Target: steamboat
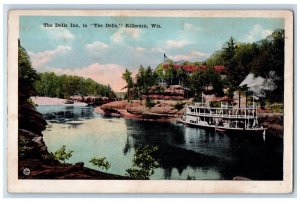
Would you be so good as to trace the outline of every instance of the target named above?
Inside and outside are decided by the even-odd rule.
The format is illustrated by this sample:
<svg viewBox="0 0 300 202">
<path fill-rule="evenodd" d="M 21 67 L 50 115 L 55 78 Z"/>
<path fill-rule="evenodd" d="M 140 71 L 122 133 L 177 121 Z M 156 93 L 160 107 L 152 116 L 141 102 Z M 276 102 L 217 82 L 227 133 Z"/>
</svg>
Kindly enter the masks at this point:
<svg viewBox="0 0 300 202">
<path fill-rule="evenodd" d="M 189 105 L 185 106 L 185 111 L 183 115 L 178 121 L 184 124 L 193 126 L 213 129 L 216 131 L 222 132 L 229 131 L 236 132 L 240 131 L 254 133 L 261 133 L 265 135 L 267 129 L 259 125 L 257 115 L 257 104 L 256 104 L 253 95 L 252 103 L 243 107 L 238 107 L 234 106 L 232 101 L 227 98 L 220 100 L 220 107 L 211 107 L 209 102 L 203 102 L 203 96 L 201 103 L 196 103 Z"/>
</svg>

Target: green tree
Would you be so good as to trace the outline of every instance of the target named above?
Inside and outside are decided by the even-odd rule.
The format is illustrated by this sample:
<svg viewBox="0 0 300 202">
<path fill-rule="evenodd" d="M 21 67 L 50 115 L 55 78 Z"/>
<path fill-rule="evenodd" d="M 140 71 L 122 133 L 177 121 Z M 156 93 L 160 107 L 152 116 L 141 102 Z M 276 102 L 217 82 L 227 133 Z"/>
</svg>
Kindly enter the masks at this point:
<svg viewBox="0 0 300 202">
<path fill-rule="evenodd" d="M 20 41 L 19 40 L 18 47 L 18 81 L 19 99 L 20 99 L 24 101 L 28 99 L 31 96 L 37 95 L 36 94 L 35 84 L 34 86 L 35 81 L 39 80 L 39 76 L 37 73 L 31 66 L 30 58 L 24 48 L 20 45 Z"/>
<path fill-rule="evenodd" d="M 271 35 L 267 37 L 268 41 L 269 39 L 271 44 L 272 49 L 271 49 L 273 54 L 272 54 L 271 58 L 271 62 L 272 66 L 271 70 L 273 70 L 279 75 L 283 75 L 284 73 L 284 43 L 285 33 L 283 29 L 276 29 Z"/>
<path fill-rule="evenodd" d="M 204 89 L 206 82 L 204 75 L 202 71 L 199 70 L 194 72 L 193 73 L 189 78 L 188 86 L 193 93 L 196 98 L 196 100 L 201 98 L 202 93 L 204 90 Z"/>
<path fill-rule="evenodd" d="M 236 83 L 241 83 L 245 77 L 249 74 L 249 70 L 251 70 L 253 65 L 253 61 L 255 57 L 257 57 L 258 52 L 259 52 L 256 44 L 254 43 L 239 43 L 236 48 L 234 59 L 236 62 L 236 71 L 238 72 L 239 76 L 238 81 L 237 79 Z"/>
<path fill-rule="evenodd" d="M 164 77 L 163 71 L 164 67 L 163 68 L 164 65 L 165 64 L 161 63 L 156 67 L 155 71 L 159 78 L 163 79 Z"/>
<path fill-rule="evenodd" d="M 239 72 L 237 68 L 237 63 L 234 56 L 235 56 L 236 46 L 236 42 L 233 37 L 230 37 L 230 38 L 226 43 L 223 49 L 224 53 L 223 54 L 225 69 L 227 73 L 228 84 L 230 89 L 229 92 L 233 92 L 240 83 L 240 79 L 244 79 L 240 77 Z M 231 97 L 234 95 L 230 93 L 229 96 Z"/>
<path fill-rule="evenodd" d="M 193 65 L 197 66 L 201 66 L 202 64 L 203 63 L 198 61 L 193 63 L 195 64 Z"/>
<path fill-rule="evenodd" d="M 37 90 L 37 95 L 43 96 L 54 97 L 64 98 L 68 98 L 73 95 L 79 95 L 83 96 L 92 95 L 96 96 L 98 95 L 105 96 L 109 96 L 110 98 L 114 98 L 115 94 L 109 85 L 104 85 L 100 84 L 89 78 L 87 79 L 78 76 L 64 75 L 59 76 L 52 72 L 46 72 L 44 73 L 39 73 L 40 79 L 35 82 L 35 87 Z"/>
<path fill-rule="evenodd" d="M 170 64 L 165 70 L 164 79 L 167 80 L 170 85 L 171 83 L 171 85 L 175 83 L 176 77 L 176 70 L 174 66 L 175 65 Z"/>
<path fill-rule="evenodd" d="M 65 164 L 65 160 L 67 160 L 71 158 L 72 156 L 73 151 L 66 151 L 66 146 L 64 145 L 56 151 L 55 151 L 54 155 L 52 152 L 51 154 L 54 158 L 54 159 L 59 161 L 63 161 L 64 165 Z"/>
<path fill-rule="evenodd" d="M 107 173 L 107 171 L 111 166 L 111 165 L 106 159 L 106 157 L 100 158 L 94 157 L 89 161 L 92 165 L 96 166 L 101 169 L 105 169 L 106 171 Z"/>
<path fill-rule="evenodd" d="M 47 72 L 43 73 L 40 73 L 40 81 L 36 83 L 36 89 L 39 91 L 37 92 L 41 91 L 41 94 L 44 96 L 55 97 L 57 94 L 58 82 L 58 76 L 56 75 L 52 72 Z"/>
<path fill-rule="evenodd" d="M 214 89 L 220 89 L 225 87 L 229 88 L 229 95 L 233 97 L 233 92 L 237 90 L 240 92 L 246 90 L 240 88 L 239 85 L 249 73 L 254 73 L 256 77 L 260 76 L 269 79 L 274 79 L 276 88 L 275 90 L 267 93 L 268 100 L 271 101 L 283 102 L 284 76 L 284 30 L 280 29 L 277 29 L 269 36 L 259 41 L 251 43 L 239 43 L 231 37 L 224 45 L 224 46 L 221 50 L 217 51 L 209 58 L 205 62 L 207 66 L 212 67 L 218 65 L 224 65 L 227 78 L 224 82 L 215 75 L 215 81 L 208 81 L 213 85 Z M 192 77 L 188 82 L 190 86 L 194 86 L 193 89 L 195 90 L 195 81 Z M 221 90 L 218 90 L 221 94 Z M 201 83 L 196 81 L 198 84 Z"/>
<path fill-rule="evenodd" d="M 48 158 L 48 153 L 47 154 L 38 147 L 34 146 L 38 143 L 35 143 L 31 136 L 27 135 L 30 133 L 41 134 L 43 130 L 45 130 L 47 123 L 43 118 L 42 114 L 41 114 L 36 110 L 34 105 L 30 98 L 32 96 L 36 96 L 37 93 L 35 87 L 34 83 L 39 80 L 39 77 L 35 70 L 31 66 L 30 59 L 25 49 L 21 46 L 20 41 L 18 41 L 18 80 L 15 82 L 18 82 L 18 145 L 18 156 L 19 160 L 28 158 L 32 158 L 33 154 L 37 159 L 43 159 L 47 156 Z"/>
<path fill-rule="evenodd" d="M 152 99 L 151 100 L 149 96 L 147 96 L 145 101 L 145 105 L 147 108 L 151 108 L 155 106 L 155 104 Z"/>
<path fill-rule="evenodd" d="M 150 176 L 154 174 L 154 169 L 155 169 L 159 167 L 159 165 L 155 160 L 153 156 L 158 149 L 158 147 L 150 146 L 146 145 L 146 146 L 137 148 L 133 159 L 133 167 L 126 170 L 128 176 L 129 176 L 136 179 L 149 179 Z"/>
<path fill-rule="evenodd" d="M 140 95 L 145 89 L 145 70 L 143 66 L 141 65 L 140 65 L 138 73 L 136 76 L 136 88 L 137 86 L 138 95 Z"/>
<path fill-rule="evenodd" d="M 157 84 L 157 76 L 155 72 L 153 72 L 150 66 L 148 66 L 145 71 L 145 88 L 147 89 L 149 87 Z"/>
<path fill-rule="evenodd" d="M 185 85 L 186 83 L 186 81 L 188 77 L 187 73 L 182 68 L 178 68 L 176 71 L 176 77 L 178 80 L 180 85 Z"/>
<path fill-rule="evenodd" d="M 220 74 L 217 72 L 211 67 L 210 67 L 203 71 L 203 79 L 206 87 L 207 86 L 212 85 L 214 93 L 219 96 L 223 96 L 224 92 L 223 94 L 224 83 L 221 78 Z"/>
<path fill-rule="evenodd" d="M 206 65 L 211 67 L 220 65 L 224 65 L 225 64 L 224 57 L 224 52 L 223 50 L 219 50 L 217 51 L 210 56 L 205 62 Z"/>
<path fill-rule="evenodd" d="M 126 81 L 127 85 L 127 98 L 130 99 L 130 91 L 133 86 L 133 82 L 132 78 L 131 74 L 132 76 L 132 72 L 131 72 L 127 69 L 126 69 L 122 76 L 122 78 Z"/>
<path fill-rule="evenodd" d="M 273 50 L 273 54 L 271 59 L 272 65 L 273 68 L 272 67 L 271 71 L 273 70 L 277 73 L 275 74 L 280 76 L 277 78 L 276 85 L 277 87 L 274 92 L 272 92 L 273 97 L 272 98 L 276 101 L 278 101 L 283 102 L 284 88 L 284 41 L 285 35 L 284 30 L 280 29 L 278 29 L 273 32 L 271 36 Z"/>
</svg>

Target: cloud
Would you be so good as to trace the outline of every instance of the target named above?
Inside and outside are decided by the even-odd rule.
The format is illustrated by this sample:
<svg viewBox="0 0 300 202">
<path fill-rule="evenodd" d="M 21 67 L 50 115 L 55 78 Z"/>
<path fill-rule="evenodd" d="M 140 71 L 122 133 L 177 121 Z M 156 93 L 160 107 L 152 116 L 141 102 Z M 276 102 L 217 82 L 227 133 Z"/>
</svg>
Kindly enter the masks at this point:
<svg viewBox="0 0 300 202">
<path fill-rule="evenodd" d="M 183 27 L 183 31 L 188 33 L 191 32 L 196 32 L 202 30 L 203 30 L 203 29 L 192 24 L 188 23 L 184 23 Z"/>
<path fill-rule="evenodd" d="M 167 49 L 176 48 L 181 48 L 186 46 L 190 44 L 191 44 L 191 42 L 186 40 L 168 40 L 167 42 L 166 40 L 165 46 Z"/>
<path fill-rule="evenodd" d="M 259 24 L 255 24 L 254 26 L 246 36 L 244 40 L 248 42 L 254 42 L 262 39 L 265 38 L 271 34 L 272 34 L 272 30 L 268 29 L 263 29 L 263 27 Z"/>
<path fill-rule="evenodd" d="M 122 43 L 126 37 L 127 38 L 128 38 L 136 40 L 140 39 L 141 35 L 141 31 L 140 29 L 128 28 L 121 28 L 113 34 L 110 39 L 111 39 L 112 43 Z"/>
<path fill-rule="evenodd" d="M 85 49 L 88 51 L 89 55 L 94 56 L 92 57 L 95 57 L 93 58 L 98 60 L 101 56 L 103 56 L 104 51 L 108 50 L 110 47 L 109 45 L 100 41 L 94 41 L 93 43 L 87 44 L 85 45 Z"/>
<path fill-rule="evenodd" d="M 166 51 L 161 48 L 155 48 L 157 47 L 149 48 L 139 47 L 127 46 L 128 50 L 129 51 L 130 51 L 134 54 L 148 54 L 163 53 Z M 149 55 L 144 55 L 147 56 Z"/>
<path fill-rule="evenodd" d="M 100 41 L 94 41 L 93 43 L 87 44 L 85 46 L 86 49 L 90 51 L 98 51 L 100 50 L 109 48 L 109 45 L 106 44 Z"/>
<path fill-rule="evenodd" d="M 150 48 L 149 51 L 151 53 L 162 53 L 166 52 L 164 49 L 160 48 Z"/>
<path fill-rule="evenodd" d="M 61 39 L 66 41 L 67 40 L 71 40 L 75 39 L 75 35 L 69 31 L 69 30 L 63 27 L 45 27 L 41 26 L 42 29 L 47 31 L 52 38 L 55 39 Z"/>
<path fill-rule="evenodd" d="M 173 55 L 175 56 L 170 55 L 169 58 L 175 61 L 183 60 L 188 61 L 202 61 L 208 57 L 209 57 L 210 54 L 202 52 L 196 51 L 192 51 L 187 54 L 183 54 Z"/>
<path fill-rule="evenodd" d="M 188 38 L 199 38 L 199 34 L 203 34 L 201 33 L 208 31 L 204 29 L 204 28 L 196 26 L 190 23 L 185 23 L 184 22 L 183 27 L 178 33 L 180 36 L 186 36 Z"/>
<path fill-rule="evenodd" d="M 47 50 L 42 52 L 34 53 L 29 51 L 28 54 L 30 58 L 32 63 L 32 67 L 35 68 L 39 68 L 45 64 L 49 62 L 55 57 L 57 56 L 65 53 L 72 50 L 71 46 L 63 46 L 61 45 L 56 48 L 57 49 L 51 50 Z"/>
<path fill-rule="evenodd" d="M 149 48 L 145 49 L 147 48 L 141 48 L 145 50 L 144 51 L 148 52 L 149 53 L 162 53 L 166 52 L 164 49 L 155 47 L 153 48 Z"/>
<path fill-rule="evenodd" d="M 145 52 L 146 49 L 141 47 L 136 47 L 135 50 L 137 52 Z"/>
<path fill-rule="evenodd" d="M 120 92 L 123 87 L 127 85 L 126 84 L 125 82 L 122 78 L 122 73 L 125 72 L 125 67 L 122 66 L 118 64 L 103 64 L 95 63 L 85 67 L 75 68 L 48 68 L 47 71 L 51 71 L 56 73 L 60 75 L 64 74 L 69 75 L 75 75 L 87 78 L 90 78 L 102 84 L 107 85 L 109 84 L 114 91 L 119 92 Z"/>
<path fill-rule="evenodd" d="M 224 42 L 222 41 L 217 41 L 215 46 L 215 50 L 219 50 L 222 49 L 222 48 L 224 44 Z"/>
</svg>

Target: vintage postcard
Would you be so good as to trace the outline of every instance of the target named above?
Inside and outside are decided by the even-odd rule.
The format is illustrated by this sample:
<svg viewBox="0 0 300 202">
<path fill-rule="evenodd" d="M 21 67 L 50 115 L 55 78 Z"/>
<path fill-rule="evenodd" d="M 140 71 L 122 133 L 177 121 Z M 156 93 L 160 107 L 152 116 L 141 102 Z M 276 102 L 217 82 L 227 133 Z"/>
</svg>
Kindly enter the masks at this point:
<svg viewBox="0 0 300 202">
<path fill-rule="evenodd" d="M 8 192 L 16 193 L 291 193 L 293 187 L 293 12 L 284 10 L 250 11 L 228 10 L 115 10 L 10 10 L 8 22 L 8 131 L 7 169 Z"/>
</svg>

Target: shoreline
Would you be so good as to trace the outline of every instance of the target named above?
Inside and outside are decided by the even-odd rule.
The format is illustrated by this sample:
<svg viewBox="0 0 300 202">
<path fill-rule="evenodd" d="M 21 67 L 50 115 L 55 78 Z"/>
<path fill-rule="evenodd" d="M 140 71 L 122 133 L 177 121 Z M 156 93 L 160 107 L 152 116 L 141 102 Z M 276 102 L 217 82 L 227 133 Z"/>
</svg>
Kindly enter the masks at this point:
<svg viewBox="0 0 300 202">
<path fill-rule="evenodd" d="M 116 110 L 120 113 L 113 113 L 109 114 L 109 115 L 102 110 L 100 106 L 94 108 L 94 112 L 102 115 L 107 116 L 118 118 L 122 118 L 130 120 L 148 121 L 151 122 L 167 122 L 174 123 L 176 122 L 178 117 L 166 118 L 159 118 L 155 119 L 147 118 L 143 118 L 142 116 L 131 114 L 125 110 Z"/>
<path fill-rule="evenodd" d="M 25 101 L 28 99 L 19 99 L 19 111 L 18 146 L 18 179 L 95 179 L 112 180 L 119 179 L 117 180 L 130 179 L 129 177 L 109 173 L 105 173 L 98 170 L 85 167 L 83 162 L 78 162 L 74 164 L 64 164 L 54 159 L 53 154 L 49 152 L 47 146 L 44 141 L 43 131 L 46 129 L 47 123 L 41 113 L 37 111 L 33 103 Z M 30 175 L 23 174 L 25 168 L 29 169 Z M 53 104 L 60 104 L 63 99 L 54 99 L 60 102 L 50 103 Z M 44 98 L 44 101 L 54 100 L 48 98 Z"/>
<path fill-rule="evenodd" d="M 174 113 L 171 109 L 166 113 L 152 113 L 151 110 L 153 108 L 146 108 L 141 101 L 136 100 L 131 102 L 124 101 L 117 101 L 105 104 L 101 106 L 94 108 L 94 112 L 104 115 L 114 117 L 122 117 L 125 119 L 140 120 L 144 121 L 159 122 L 166 122 L 175 123 L 182 113 L 181 109 Z M 282 138 L 284 137 L 282 119 L 283 121 L 283 114 L 277 113 L 261 113 L 258 117 L 260 123 L 264 126 L 268 128 L 267 133 L 268 134 L 275 137 Z M 156 107 L 155 111 L 160 111 L 165 112 L 167 111 L 162 109 L 170 106 L 164 105 L 165 106 L 160 108 Z"/>
<path fill-rule="evenodd" d="M 32 159 L 23 159 L 25 160 L 20 160 L 18 168 L 18 178 L 21 179 L 71 179 L 84 180 L 82 179 L 91 180 L 135 180 L 127 176 L 124 176 L 107 172 L 105 172 L 90 168 L 86 167 L 83 162 L 78 162 L 73 164 L 67 163 L 64 164 L 53 159 L 52 160 Z M 24 176 L 23 171 L 24 167 L 30 169 L 30 175 Z"/>
<path fill-rule="evenodd" d="M 183 110 L 175 110 L 174 107 L 176 101 L 163 101 L 159 104 L 157 104 L 153 107 L 149 108 L 146 107 L 144 102 L 139 100 L 133 100 L 130 102 L 123 100 L 121 101 L 115 101 L 111 102 L 98 106 L 94 107 L 94 112 L 105 116 L 114 117 L 121 117 L 125 119 L 129 119 L 142 121 L 157 122 L 163 122 L 176 123 L 178 118 L 183 114 Z M 283 114 L 277 113 L 262 113 L 258 115 L 259 122 L 264 126 L 268 128 L 268 133 L 273 136 L 283 138 L 283 125 L 281 122 L 283 119 Z M 65 104 L 67 99 L 44 97 L 37 96 L 35 97 L 31 97 L 32 102 L 37 105 L 46 106 L 86 106 L 89 104 L 82 102 L 76 101 L 72 104 Z"/>
<path fill-rule="evenodd" d="M 34 97 L 31 97 L 32 102 L 37 105 L 58 105 L 75 106 L 73 105 L 80 106 L 86 106 L 89 104 L 82 102 L 74 101 L 74 103 L 72 104 L 66 104 L 64 103 L 68 100 L 67 99 L 57 98 L 45 97 L 38 96 Z"/>
<path fill-rule="evenodd" d="M 175 122 L 182 115 L 183 111 L 181 110 L 176 110 L 172 108 L 170 103 L 165 103 L 159 104 L 151 108 L 146 107 L 143 102 L 144 101 L 136 100 L 129 102 L 122 100 L 124 101 L 117 101 L 98 106 L 94 108 L 94 112 L 101 114 L 105 116 L 116 117 L 121 117 L 125 119 L 139 120 L 157 122 Z"/>
</svg>

